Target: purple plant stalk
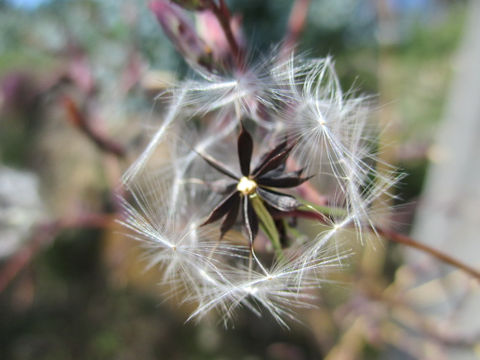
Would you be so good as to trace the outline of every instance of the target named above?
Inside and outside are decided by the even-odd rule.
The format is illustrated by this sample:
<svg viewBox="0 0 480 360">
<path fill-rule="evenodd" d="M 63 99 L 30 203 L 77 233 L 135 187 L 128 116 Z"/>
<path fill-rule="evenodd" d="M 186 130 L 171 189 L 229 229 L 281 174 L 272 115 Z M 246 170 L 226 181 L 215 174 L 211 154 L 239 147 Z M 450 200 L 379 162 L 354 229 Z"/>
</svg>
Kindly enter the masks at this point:
<svg viewBox="0 0 480 360">
<path fill-rule="evenodd" d="M 132 230 L 131 236 L 144 244 L 150 255 L 149 266 L 163 267 L 164 279 L 184 300 L 199 305 L 190 318 L 200 318 L 211 310 L 218 310 L 227 324 L 237 307 L 245 307 L 260 316 L 267 311 L 282 325 L 287 326 L 287 319 L 296 319 L 296 308 L 313 306 L 316 289 L 329 280 L 328 274 L 341 268 L 350 252 L 341 246 L 354 236 L 364 243 L 388 232 L 376 228 L 371 212 L 372 204 L 389 194 L 398 177 L 396 170 L 377 172 L 376 167 L 377 157 L 372 148 L 378 131 L 369 118 L 369 98 L 342 91 L 331 58 L 307 59 L 284 49 L 270 52 L 252 65 L 245 62 L 245 51 L 231 27 L 232 21 L 224 1 L 194 0 L 176 1 L 179 5 L 163 0 L 155 0 L 149 6 L 167 35 L 198 76 L 177 83 L 170 91 L 169 103 L 158 129 L 145 149 L 125 174 L 124 183 L 131 195 L 132 201 L 124 201 L 126 227 Z M 202 17 L 216 18 L 224 34 L 231 51 L 231 60 L 210 56 L 212 52 L 191 23 L 185 9 L 202 11 Z M 328 198 L 328 206 L 315 200 Z M 156 156 L 159 146 L 163 151 L 160 159 Z M 299 216 L 310 221 L 298 222 Z"/>
</svg>

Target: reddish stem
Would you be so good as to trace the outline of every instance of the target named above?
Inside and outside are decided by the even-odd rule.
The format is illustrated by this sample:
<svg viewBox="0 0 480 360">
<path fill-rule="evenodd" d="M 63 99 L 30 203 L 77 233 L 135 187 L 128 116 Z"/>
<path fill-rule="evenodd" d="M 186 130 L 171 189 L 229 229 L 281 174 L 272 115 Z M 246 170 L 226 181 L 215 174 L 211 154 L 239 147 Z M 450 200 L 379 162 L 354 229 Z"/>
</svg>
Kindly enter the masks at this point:
<svg viewBox="0 0 480 360">
<path fill-rule="evenodd" d="M 103 228 L 112 222 L 112 215 L 98 214 L 84 214 L 74 218 L 68 218 L 57 220 L 43 224 L 37 226 L 34 234 L 29 243 L 10 258 L 2 268 L 0 272 L 0 294 L 16 276 L 31 260 L 40 249 L 51 243 L 55 236 L 62 230 L 76 228 Z"/>
<path fill-rule="evenodd" d="M 102 150 L 109 153 L 113 154 L 118 157 L 124 157 L 126 153 L 125 149 L 123 146 L 102 134 L 90 124 L 84 112 L 80 111 L 74 100 L 67 96 L 64 96 L 62 100 L 65 109 L 69 117 L 70 122 L 78 128 Z"/>
<path fill-rule="evenodd" d="M 280 212 L 276 214 L 273 215 L 274 219 L 279 219 L 287 217 L 296 217 L 313 220 L 318 220 L 318 221 L 326 224 L 328 219 L 326 215 L 316 212 L 301 210 L 293 210 L 295 211 L 287 212 Z"/>
<path fill-rule="evenodd" d="M 292 8 L 289 19 L 287 32 L 285 36 L 284 43 L 282 49 L 282 54 L 286 54 L 294 47 L 298 40 L 305 26 L 308 10 L 310 4 L 310 0 L 296 0 Z"/>
<path fill-rule="evenodd" d="M 376 227 L 374 228 L 370 228 L 370 231 L 374 232 L 387 239 L 393 242 L 408 246 L 424 252 L 443 262 L 459 269 L 470 275 L 480 281 L 480 271 L 436 249 L 424 244 L 418 242 L 409 236 L 398 233 L 392 230 L 385 229 L 380 227 Z M 316 220 L 322 223 L 327 223 L 328 216 L 315 212 L 297 210 L 287 213 L 280 213 L 275 216 L 275 218 L 292 217 L 297 217 Z"/>
<path fill-rule="evenodd" d="M 236 40 L 231 27 L 231 17 L 230 12 L 224 0 L 220 0 L 218 5 L 212 0 L 210 3 L 210 8 L 212 12 L 213 12 L 222 28 L 222 29 L 232 51 L 233 57 L 235 62 L 239 69 L 242 69 L 244 65 L 243 62 L 243 55 L 239 45 Z"/>
<path fill-rule="evenodd" d="M 475 278 L 480 281 L 480 271 L 436 249 L 424 244 L 420 243 L 416 241 L 412 238 L 408 236 L 395 232 L 396 231 L 380 228 L 375 228 L 375 230 L 378 234 L 391 241 L 411 247 L 427 253 L 445 263 L 462 270 Z"/>
</svg>

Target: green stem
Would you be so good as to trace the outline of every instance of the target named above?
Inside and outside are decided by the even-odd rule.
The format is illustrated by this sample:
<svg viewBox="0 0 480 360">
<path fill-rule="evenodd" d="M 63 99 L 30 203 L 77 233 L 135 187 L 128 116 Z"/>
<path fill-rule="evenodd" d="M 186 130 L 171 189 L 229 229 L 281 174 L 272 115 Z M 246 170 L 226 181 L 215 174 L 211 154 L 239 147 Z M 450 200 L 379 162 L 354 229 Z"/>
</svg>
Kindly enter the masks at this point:
<svg viewBox="0 0 480 360">
<path fill-rule="evenodd" d="M 276 229 L 275 223 L 260 197 L 255 193 L 248 195 L 255 212 L 260 220 L 260 225 L 267 236 L 271 242 L 276 254 L 280 260 L 284 258 L 283 252 L 277 228 Z"/>
<path fill-rule="evenodd" d="M 327 216 L 339 217 L 346 216 L 348 213 L 346 209 L 341 208 L 337 208 L 325 206 L 320 206 L 302 199 L 296 199 L 302 203 L 302 206 L 299 207 L 298 210 L 313 211 L 311 210 L 317 211 Z"/>
</svg>

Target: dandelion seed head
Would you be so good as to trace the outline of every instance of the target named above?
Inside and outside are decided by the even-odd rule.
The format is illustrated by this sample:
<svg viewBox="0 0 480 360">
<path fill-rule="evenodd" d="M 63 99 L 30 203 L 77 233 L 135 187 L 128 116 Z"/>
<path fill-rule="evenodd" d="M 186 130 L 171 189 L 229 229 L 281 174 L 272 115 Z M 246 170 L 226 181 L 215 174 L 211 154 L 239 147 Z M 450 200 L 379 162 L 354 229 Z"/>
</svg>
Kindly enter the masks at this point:
<svg viewBox="0 0 480 360">
<path fill-rule="evenodd" d="M 376 168 L 378 160 L 372 145 L 379 131 L 370 123 L 370 98 L 342 90 L 331 58 L 310 60 L 293 54 L 283 59 L 272 53 L 261 60 L 247 65 L 245 69 L 228 73 L 199 70 L 195 78 L 178 82 L 171 91 L 162 123 L 154 131 L 150 142 L 123 178 L 130 193 L 130 200 L 124 200 L 125 216 L 122 222 L 131 232 L 131 237 L 142 242 L 148 253 L 148 266 L 161 268 L 164 280 L 181 292 L 183 301 L 196 303 L 197 307 L 188 319 L 199 319 L 211 311 L 218 311 L 227 323 L 239 308 L 245 308 L 260 316 L 266 312 L 285 327 L 289 318 L 294 321 L 296 308 L 313 306 L 317 289 L 328 280 L 328 273 L 341 269 L 348 252 L 343 251 L 343 239 L 350 233 L 363 240 L 363 228 L 374 229 L 371 211 L 374 203 L 388 194 L 398 177 L 394 170 L 378 172 Z M 303 173 L 312 177 L 309 185 L 328 200 L 328 205 L 342 210 L 331 214 L 318 213 L 322 221 L 312 226 L 316 233 L 311 237 L 296 224 L 293 232 L 287 227 L 281 256 L 274 252 L 273 240 L 261 248 L 263 254 L 257 257 L 252 237 L 247 237 L 235 210 L 224 226 L 214 222 L 221 218 L 215 210 L 228 195 L 238 191 L 244 199 L 260 189 L 264 180 L 289 184 Z M 247 127 L 256 146 L 248 151 L 248 161 L 255 166 L 281 141 L 293 147 L 287 162 L 270 168 L 261 181 L 247 174 L 238 163 L 237 133 Z M 284 218 L 271 218 L 270 228 L 278 231 L 281 221 L 291 219 L 289 211 Z M 161 145 L 164 164 L 158 166 L 154 161 Z M 222 172 L 207 163 L 212 159 L 225 165 Z M 298 196 L 301 192 L 294 188 L 291 195 Z M 243 217 L 249 220 L 248 205 Z M 284 197 L 296 203 L 297 197 Z M 205 220 L 211 216 L 215 220 L 210 223 Z M 230 229 L 221 240 L 225 228 Z"/>
</svg>

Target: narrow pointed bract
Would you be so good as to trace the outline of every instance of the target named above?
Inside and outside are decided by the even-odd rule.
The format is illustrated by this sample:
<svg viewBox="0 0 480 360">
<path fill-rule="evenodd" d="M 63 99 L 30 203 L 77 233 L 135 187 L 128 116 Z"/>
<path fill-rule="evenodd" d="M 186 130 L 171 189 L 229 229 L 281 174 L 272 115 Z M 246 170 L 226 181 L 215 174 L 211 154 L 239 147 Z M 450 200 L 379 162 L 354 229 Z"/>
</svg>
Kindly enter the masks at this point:
<svg viewBox="0 0 480 360">
<path fill-rule="evenodd" d="M 290 172 L 292 173 L 283 174 L 276 177 L 264 176 L 259 178 L 258 181 L 259 185 L 268 187 L 287 188 L 296 187 L 309 180 L 313 176 L 302 178 L 299 176 L 298 172 Z"/>
<path fill-rule="evenodd" d="M 235 191 L 229 195 L 220 203 L 219 203 L 211 213 L 207 219 L 202 225 L 206 225 L 216 221 L 218 220 L 230 212 L 230 210 L 234 207 L 237 202 L 237 198 L 239 198 L 239 195 L 237 191 Z"/>
<path fill-rule="evenodd" d="M 230 230 L 234 225 L 236 221 L 241 203 L 241 199 L 239 195 L 235 194 L 233 197 L 232 202 L 230 205 L 230 208 L 227 215 L 222 223 L 220 230 L 221 232 L 220 239 L 221 237 L 222 239 L 226 232 Z"/>
<path fill-rule="evenodd" d="M 258 195 L 269 205 L 280 211 L 287 212 L 293 211 L 297 209 L 301 204 L 300 202 L 296 200 L 293 196 L 276 192 L 275 191 L 258 188 Z"/>
<path fill-rule="evenodd" d="M 273 153 L 272 156 L 266 158 L 264 164 L 256 171 L 253 174 L 255 177 L 263 175 L 279 167 L 284 165 L 288 157 L 294 146 L 292 145 L 288 147 L 277 153 Z"/>
<path fill-rule="evenodd" d="M 208 164 L 221 173 L 235 180 L 237 180 L 239 177 L 232 172 L 225 166 L 213 158 L 205 154 L 199 153 L 198 153 Z"/>
<path fill-rule="evenodd" d="M 242 125 L 237 141 L 238 158 L 243 177 L 238 180 L 237 191 L 229 195 L 216 206 L 204 223 L 205 225 L 216 221 L 227 215 L 221 226 L 221 237 L 234 225 L 237 212 L 238 201 L 237 197 L 241 197 L 243 206 L 243 219 L 248 235 L 250 243 L 252 244 L 258 232 L 259 217 L 250 203 L 249 197 L 256 194 L 269 205 L 279 211 L 290 212 L 298 208 L 301 204 L 292 196 L 261 187 L 265 186 L 285 188 L 295 187 L 308 180 L 308 178 L 301 178 L 302 169 L 285 174 L 283 172 L 284 166 L 289 154 L 293 150 L 293 145 L 287 146 L 288 142 L 284 141 L 262 157 L 262 162 L 253 174 L 250 174 L 250 166 L 253 150 L 253 140 L 250 134 Z M 223 174 L 229 176 L 230 172 L 219 162 L 206 154 L 201 154 L 207 163 Z"/>
<path fill-rule="evenodd" d="M 241 171 L 243 176 L 249 176 L 250 172 L 250 164 L 252 156 L 253 148 L 253 141 L 251 135 L 247 132 L 243 126 L 242 127 L 241 132 L 238 138 L 238 156 L 239 158 Z"/>
</svg>

